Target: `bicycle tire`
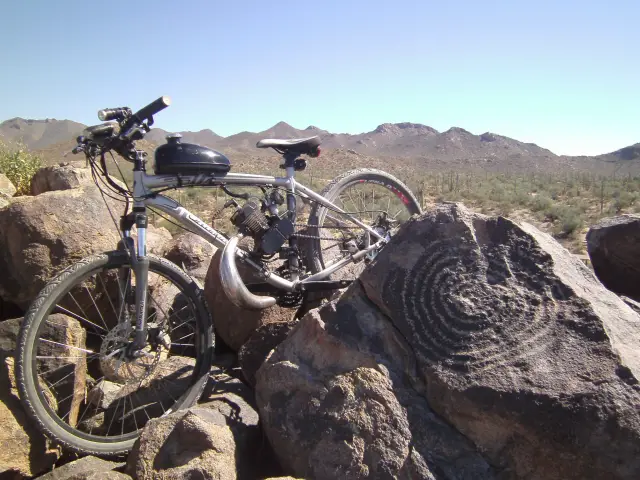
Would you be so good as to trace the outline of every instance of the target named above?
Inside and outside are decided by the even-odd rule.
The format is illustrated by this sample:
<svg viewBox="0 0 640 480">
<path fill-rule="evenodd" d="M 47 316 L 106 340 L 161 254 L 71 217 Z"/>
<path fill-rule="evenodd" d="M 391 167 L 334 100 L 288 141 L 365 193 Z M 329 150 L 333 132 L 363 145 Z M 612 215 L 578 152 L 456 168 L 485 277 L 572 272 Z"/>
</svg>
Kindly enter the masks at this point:
<svg viewBox="0 0 640 480">
<path fill-rule="evenodd" d="M 86 257 L 61 272 L 46 285 L 30 307 L 24 318 L 19 335 L 16 353 L 16 376 L 20 398 L 26 412 L 30 419 L 43 434 L 54 442 L 69 450 L 82 454 L 104 457 L 119 457 L 130 451 L 139 435 L 141 430 L 118 437 L 105 437 L 101 439 L 73 428 L 51 414 L 51 408 L 43 404 L 44 394 L 38 392 L 37 381 L 33 371 L 36 364 L 35 346 L 38 332 L 54 307 L 56 301 L 85 279 L 91 272 L 130 265 L 128 257 L 124 251 L 113 251 Z M 197 402 L 208 380 L 214 347 L 214 338 L 210 314 L 200 288 L 184 271 L 174 264 L 164 259 L 149 255 L 149 273 L 155 272 L 175 283 L 193 304 L 196 315 L 197 329 L 196 358 L 189 386 L 169 410 L 174 411 L 190 407 Z"/>
<path fill-rule="evenodd" d="M 380 170 L 368 168 L 362 168 L 345 172 L 332 180 L 322 191 L 320 195 L 332 202 L 347 188 L 357 183 L 370 182 L 384 187 L 394 192 L 406 206 L 410 214 L 421 214 L 422 210 L 418 201 L 408 187 L 398 179 L 392 175 Z M 306 260 L 311 273 L 318 273 L 326 267 L 322 254 L 321 241 L 316 238 L 307 243 Z M 316 202 L 308 219 L 308 232 L 310 236 L 320 237 L 324 219 L 328 209 Z"/>
</svg>

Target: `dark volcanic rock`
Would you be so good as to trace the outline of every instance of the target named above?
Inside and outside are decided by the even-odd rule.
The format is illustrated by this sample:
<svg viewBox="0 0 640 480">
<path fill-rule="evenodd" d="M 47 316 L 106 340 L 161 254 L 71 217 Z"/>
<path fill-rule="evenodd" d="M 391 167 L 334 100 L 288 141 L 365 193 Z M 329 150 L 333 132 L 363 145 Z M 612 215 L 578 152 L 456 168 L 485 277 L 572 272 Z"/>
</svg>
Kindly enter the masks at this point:
<svg viewBox="0 0 640 480">
<path fill-rule="evenodd" d="M 623 215 L 604 219 L 590 228 L 587 234 L 587 248 L 594 271 L 602 283 L 609 289 L 619 294 L 627 296 L 640 301 L 640 215 Z"/>
<path fill-rule="evenodd" d="M 352 287 L 339 300 L 305 316 L 257 372 L 256 394 L 266 433 L 283 463 L 304 478 L 425 478 L 634 479 L 640 477 L 640 317 L 612 293 L 607 291 L 587 268 L 549 236 L 528 225 L 519 226 L 506 219 L 473 214 L 460 205 L 444 204 L 405 225 Z"/>
<path fill-rule="evenodd" d="M 282 322 L 268 323 L 258 327 L 246 343 L 241 348 L 238 353 L 238 358 L 244 377 L 250 385 L 255 386 L 255 374 L 264 362 L 271 351 L 275 348 L 282 342 L 297 323 L 297 321 L 292 321 L 288 322 Z"/>
<path fill-rule="evenodd" d="M 444 204 L 425 216 L 404 226 L 394 239 L 394 245 L 381 253 L 361 278 L 368 298 L 390 319 L 415 352 L 419 370 L 428 383 L 427 398 L 434 409 L 475 443 L 495 466 L 518 478 L 570 479 L 640 478 L 640 317 L 612 293 L 607 291 L 584 265 L 549 236 L 528 225 L 519 226 L 506 219 L 473 214 L 460 205 Z"/>
<path fill-rule="evenodd" d="M 463 436 L 434 415 L 426 401 L 414 388 L 411 380 L 404 372 L 411 372 L 414 367 L 409 345 L 398 335 L 392 324 L 365 299 L 363 291 L 356 282 L 338 301 L 306 315 L 257 372 L 256 396 L 264 429 L 283 466 L 303 478 L 330 479 L 387 478 L 412 479 L 453 478 L 466 479 L 490 479 L 495 478 L 489 465 Z"/>
</svg>

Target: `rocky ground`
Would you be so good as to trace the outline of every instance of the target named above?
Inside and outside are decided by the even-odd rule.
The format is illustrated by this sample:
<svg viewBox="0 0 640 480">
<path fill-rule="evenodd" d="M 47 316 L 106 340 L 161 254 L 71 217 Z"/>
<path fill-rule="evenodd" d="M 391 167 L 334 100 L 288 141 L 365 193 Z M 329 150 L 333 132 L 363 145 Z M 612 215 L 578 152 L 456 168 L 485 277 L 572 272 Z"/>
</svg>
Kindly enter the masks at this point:
<svg viewBox="0 0 640 480">
<path fill-rule="evenodd" d="M 150 250 L 185 268 L 201 284 L 212 314 L 218 340 L 217 352 L 204 393 L 196 406 L 149 421 L 128 457 L 116 459 L 80 458 L 51 444 L 33 426 L 22 409 L 15 384 L 13 355 L 22 313 L 52 274 L 85 255 L 114 248 L 117 234 L 102 199 L 84 172 L 74 168 L 53 166 L 38 173 L 32 184 L 31 196 L 15 197 L 10 184 L 0 176 L 0 365 L 0 478 L 89 479 L 258 479 L 273 478 L 344 479 L 640 479 L 640 287 L 637 281 L 640 235 L 640 216 L 615 217 L 592 227 L 586 239 L 595 274 L 548 235 L 528 224 L 477 214 L 459 204 L 441 203 L 406 224 L 351 288 L 306 315 L 279 306 L 256 313 L 234 308 L 220 291 L 217 270 L 219 252 L 191 233 L 173 237 L 164 228 L 150 229 Z M 70 384 L 70 409 L 98 393 L 100 402 L 109 401 L 109 386 L 90 387 L 87 378 L 82 389 Z M 79 323 L 63 314 L 57 321 L 80 347 L 85 340 Z M 188 360 L 172 356 L 174 366 Z"/>
</svg>

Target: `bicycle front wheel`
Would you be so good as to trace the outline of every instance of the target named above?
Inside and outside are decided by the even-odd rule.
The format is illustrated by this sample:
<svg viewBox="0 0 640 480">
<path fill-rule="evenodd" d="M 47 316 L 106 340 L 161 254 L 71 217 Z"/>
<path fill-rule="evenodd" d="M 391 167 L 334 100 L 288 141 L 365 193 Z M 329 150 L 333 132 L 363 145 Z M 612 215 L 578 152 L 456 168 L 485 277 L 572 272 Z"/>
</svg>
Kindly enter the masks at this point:
<svg viewBox="0 0 640 480">
<path fill-rule="evenodd" d="M 152 418 L 163 416 L 196 403 L 207 381 L 213 354 L 213 336 L 210 315 L 200 289 L 180 268 L 165 259 L 149 256 L 148 339 L 146 347 L 133 358 L 126 348 L 133 338 L 135 321 L 135 277 L 125 252 L 110 252 L 86 258 L 68 268 L 47 284 L 31 306 L 23 321 L 16 351 L 16 376 L 21 399 L 28 414 L 42 432 L 52 440 L 77 453 L 104 456 L 118 456 L 130 450 L 144 425 Z"/>
</svg>

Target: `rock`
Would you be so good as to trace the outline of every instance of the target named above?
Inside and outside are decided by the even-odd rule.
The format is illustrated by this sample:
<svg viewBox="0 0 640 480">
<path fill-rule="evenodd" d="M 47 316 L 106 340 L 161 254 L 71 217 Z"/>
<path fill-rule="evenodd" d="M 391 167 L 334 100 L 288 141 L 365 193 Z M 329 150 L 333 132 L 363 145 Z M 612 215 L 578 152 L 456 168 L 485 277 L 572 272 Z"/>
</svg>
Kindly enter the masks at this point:
<svg viewBox="0 0 640 480">
<path fill-rule="evenodd" d="M 137 374 L 144 374 L 142 368 L 137 372 L 133 370 L 121 370 L 122 374 L 130 374 L 129 383 L 122 385 L 110 385 L 104 390 L 105 395 L 101 396 L 99 392 L 92 393 L 94 401 L 100 401 L 107 409 L 103 412 L 98 412 L 92 417 L 86 418 L 87 424 L 93 424 L 96 432 L 104 433 L 110 426 L 121 421 L 123 410 L 122 405 L 130 405 L 124 425 L 124 430 L 134 430 L 145 425 L 149 418 L 160 416 L 173 405 L 189 386 L 195 359 L 177 356 L 172 356 L 168 358 L 161 358 L 152 372 L 141 383 L 135 380 Z"/>
<path fill-rule="evenodd" d="M 59 409 L 60 416 L 66 414 L 70 424 L 76 423 L 81 405 L 84 400 L 85 390 L 87 383 L 87 374 L 86 353 L 81 350 L 86 348 L 86 332 L 78 321 L 61 314 L 52 314 L 49 318 L 40 336 L 42 340 L 37 351 L 38 356 L 47 357 L 38 360 L 38 369 L 42 372 L 47 372 L 45 379 L 49 384 L 55 384 L 56 395 L 52 394 L 44 384 L 42 388 L 47 390 L 50 403 Z M 14 355 L 22 318 L 0 321 L 0 359 Z M 67 345 L 66 350 L 55 343 Z M 58 399 L 66 399 L 66 402 L 58 403 Z"/>
<path fill-rule="evenodd" d="M 590 257 L 592 266 L 598 279 L 610 290 L 619 294 L 627 296 L 640 302 L 640 242 L 640 215 L 623 215 L 604 219 L 590 228 L 586 235 L 587 243 L 587 250 Z"/>
<path fill-rule="evenodd" d="M 131 480 L 131 477 L 125 474 L 121 473 L 117 471 L 106 471 L 102 472 L 89 473 L 83 473 L 78 475 L 74 475 L 68 478 L 68 480 Z"/>
<path fill-rule="evenodd" d="M 284 468 L 303 478 L 330 479 L 388 478 L 411 479 L 453 478 L 460 479 L 494 479 L 490 466 L 463 436 L 434 415 L 424 398 L 414 388 L 407 374 L 414 374 L 413 383 L 420 386 L 420 380 L 415 373 L 410 348 L 388 320 L 363 299 L 362 288 L 356 283 L 335 303 L 331 303 L 306 315 L 269 357 L 257 372 L 256 397 L 264 430 Z"/>
<path fill-rule="evenodd" d="M 10 201 L 0 196 L 0 209 L 1 209 L 9 205 L 10 203 Z"/>
<path fill-rule="evenodd" d="M 14 196 L 17 191 L 16 187 L 12 183 L 5 174 L 0 173 L 0 199 L 8 199 Z"/>
<path fill-rule="evenodd" d="M 150 224 L 147 226 L 147 252 L 159 256 L 163 256 L 166 250 L 168 244 L 172 239 L 171 233 L 164 227 L 156 227 Z M 136 238 L 135 227 L 131 235 Z"/>
<path fill-rule="evenodd" d="M 99 408 L 104 410 L 118 398 L 118 394 L 122 388 L 122 385 L 102 379 L 88 391 L 86 401 L 91 404 Z"/>
<path fill-rule="evenodd" d="M 118 463 L 101 459 L 93 456 L 87 456 L 79 459 L 56 468 L 47 474 L 38 477 L 38 480 L 85 480 L 112 479 L 116 480 L 121 479 L 127 479 L 131 477 L 115 471 L 114 470 L 124 467 L 124 463 Z"/>
<path fill-rule="evenodd" d="M 211 380 L 200 399 L 199 407 L 217 411 L 225 417 L 227 424 L 231 429 L 237 448 L 237 458 L 236 467 L 239 479 L 252 479 L 283 474 L 282 468 L 275 459 L 275 455 L 269 444 L 265 440 L 259 424 L 260 420 L 255 403 L 253 391 L 237 378 L 232 377 L 215 365 L 211 375 Z M 250 457 L 252 461 L 247 461 Z"/>
<path fill-rule="evenodd" d="M 71 189 L 86 185 L 93 184 L 90 170 L 86 168 L 79 168 L 67 163 L 61 163 L 57 165 L 44 167 L 37 171 L 32 178 L 30 188 L 31 195 L 38 195 L 46 192 Z"/>
<path fill-rule="evenodd" d="M 640 314 L 640 302 L 638 302 L 630 298 L 621 295 L 621 299 L 630 307 L 637 313 Z"/>
<path fill-rule="evenodd" d="M 196 407 L 185 411 L 180 411 L 165 417 L 149 421 L 128 458 L 127 472 L 133 477 L 139 480 L 156 479 L 189 479 L 193 478 L 216 479 L 236 479 L 236 460 L 235 451 L 236 447 L 232 433 L 223 416 L 217 412 Z"/>
<path fill-rule="evenodd" d="M 17 339 L 22 321 L 22 318 L 17 318 L 13 319 L 8 319 L 0 322 L 0 360 L 6 357 L 15 355 L 14 354 L 17 342 Z"/>
<path fill-rule="evenodd" d="M 173 239 L 166 247 L 165 258 L 179 266 L 185 268 L 188 273 L 202 282 L 204 282 L 212 257 L 217 249 L 214 246 L 200 237 L 190 232 L 188 232 Z"/>
<path fill-rule="evenodd" d="M 195 350 L 192 346 L 195 340 L 196 324 L 192 309 L 188 299 L 175 284 L 168 281 L 163 277 L 155 276 L 150 282 L 150 302 L 149 306 L 150 318 L 155 322 L 163 323 L 168 321 L 170 328 L 170 337 L 172 341 L 171 354 L 195 358 Z"/>
<path fill-rule="evenodd" d="M 259 326 L 249 339 L 240 349 L 238 353 L 238 358 L 244 377 L 251 386 L 255 386 L 255 374 L 266 359 L 271 351 L 275 348 L 282 342 L 297 323 L 297 321 L 291 321 L 287 322 L 279 322 L 269 323 Z"/>
<path fill-rule="evenodd" d="M 204 287 L 205 297 L 210 310 L 217 335 L 232 349 L 236 351 L 246 342 L 254 331 L 261 325 L 268 323 L 288 321 L 292 319 L 295 314 L 295 310 L 278 306 L 274 306 L 263 310 L 248 310 L 240 308 L 231 303 L 222 288 L 219 275 L 220 250 L 213 255 L 205 280 Z M 244 265 L 238 263 L 238 270 L 244 281 L 258 281 L 256 276 Z"/>
<path fill-rule="evenodd" d="M 640 479 L 640 317 L 618 297 L 604 288 L 590 270 L 548 235 L 527 224 L 518 225 L 502 217 L 492 218 L 472 213 L 459 204 L 441 204 L 431 212 L 406 223 L 360 278 L 368 301 L 390 320 L 415 353 L 417 372 L 427 383 L 426 396 L 433 409 L 477 445 L 493 466 L 512 478 L 581 479 Z"/>
<path fill-rule="evenodd" d="M 50 469 L 59 458 L 59 451 L 51 445 L 41 433 L 37 431 L 22 409 L 15 386 L 13 366 L 13 358 L 7 358 L 5 362 L 0 362 L 0 415 L 0 478 L 14 478 L 31 477 Z"/>
<path fill-rule="evenodd" d="M 258 425 L 259 417 L 254 407 L 252 391 L 240 381 L 225 374 L 219 369 L 214 367 L 211 380 L 197 406 L 149 422 L 129 456 L 127 470 L 130 475 L 139 479 L 164 478 L 208 478 L 253 479 L 277 475 L 283 472 L 268 465 L 266 456 L 272 452 L 264 447 L 265 443 Z"/>
<path fill-rule="evenodd" d="M 238 428 L 245 429 L 252 427 L 257 427 L 259 422 L 259 416 L 256 408 L 253 391 L 241 381 L 225 373 L 221 368 L 214 366 L 210 375 L 210 379 L 199 401 L 199 407 L 217 411 L 223 415 L 234 429 Z"/>
<path fill-rule="evenodd" d="M 10 302 L 4 301 L 0 296 L 0 321 L 20 317 L 24 314 L 24 311 L 16 305 Z"/>
<path fill-rule="evenodd" d="M 16 197 L 9 206 L 0 211 L 0 271 L 5 273 L 0 277 L 0 297 L 24 308 L 34 299 L 49 279 L 65 267 L 83 257 L 98 252 L 113 250 L 117 245 L 119 238 L 117 231 L 99 193 L 95 187 L 85 186 L 77 189 L 44 193 L 35 197 Z"/>
<path fill-rule="evenodd" d="M 429 213 L 406 223 L 371 265 L 340 299 L 306 315 L 257 371 L 256 397 L 264 429 L 283 465 L 304 478 L 458 478 L 631 479 L 640 477 L 640 352 L 640 317 L 598 282 L 592 273 L 551 237 L 528 225 L 474 214 L 457 204 L 440 204 Z"/>
<path fill-rule="evenodd" d="M 42 377 L 50 385 L 55 385 L 55 399 L 59 417 L 65 416 L 68 424 L 75 426 L 79 415 L 80 409 L 84 401 L 87 382 L 86 341 L 86 331 L 78 321 L 62 314 L 54 314 L 49 316 L 41 337 L 45 341 L 40 341 L 37 354 L 41 358 L 37 360 L 39 372 L 43 372 Z M 66 349 L 60 345 L 67 345 Z"/>
</svg>

